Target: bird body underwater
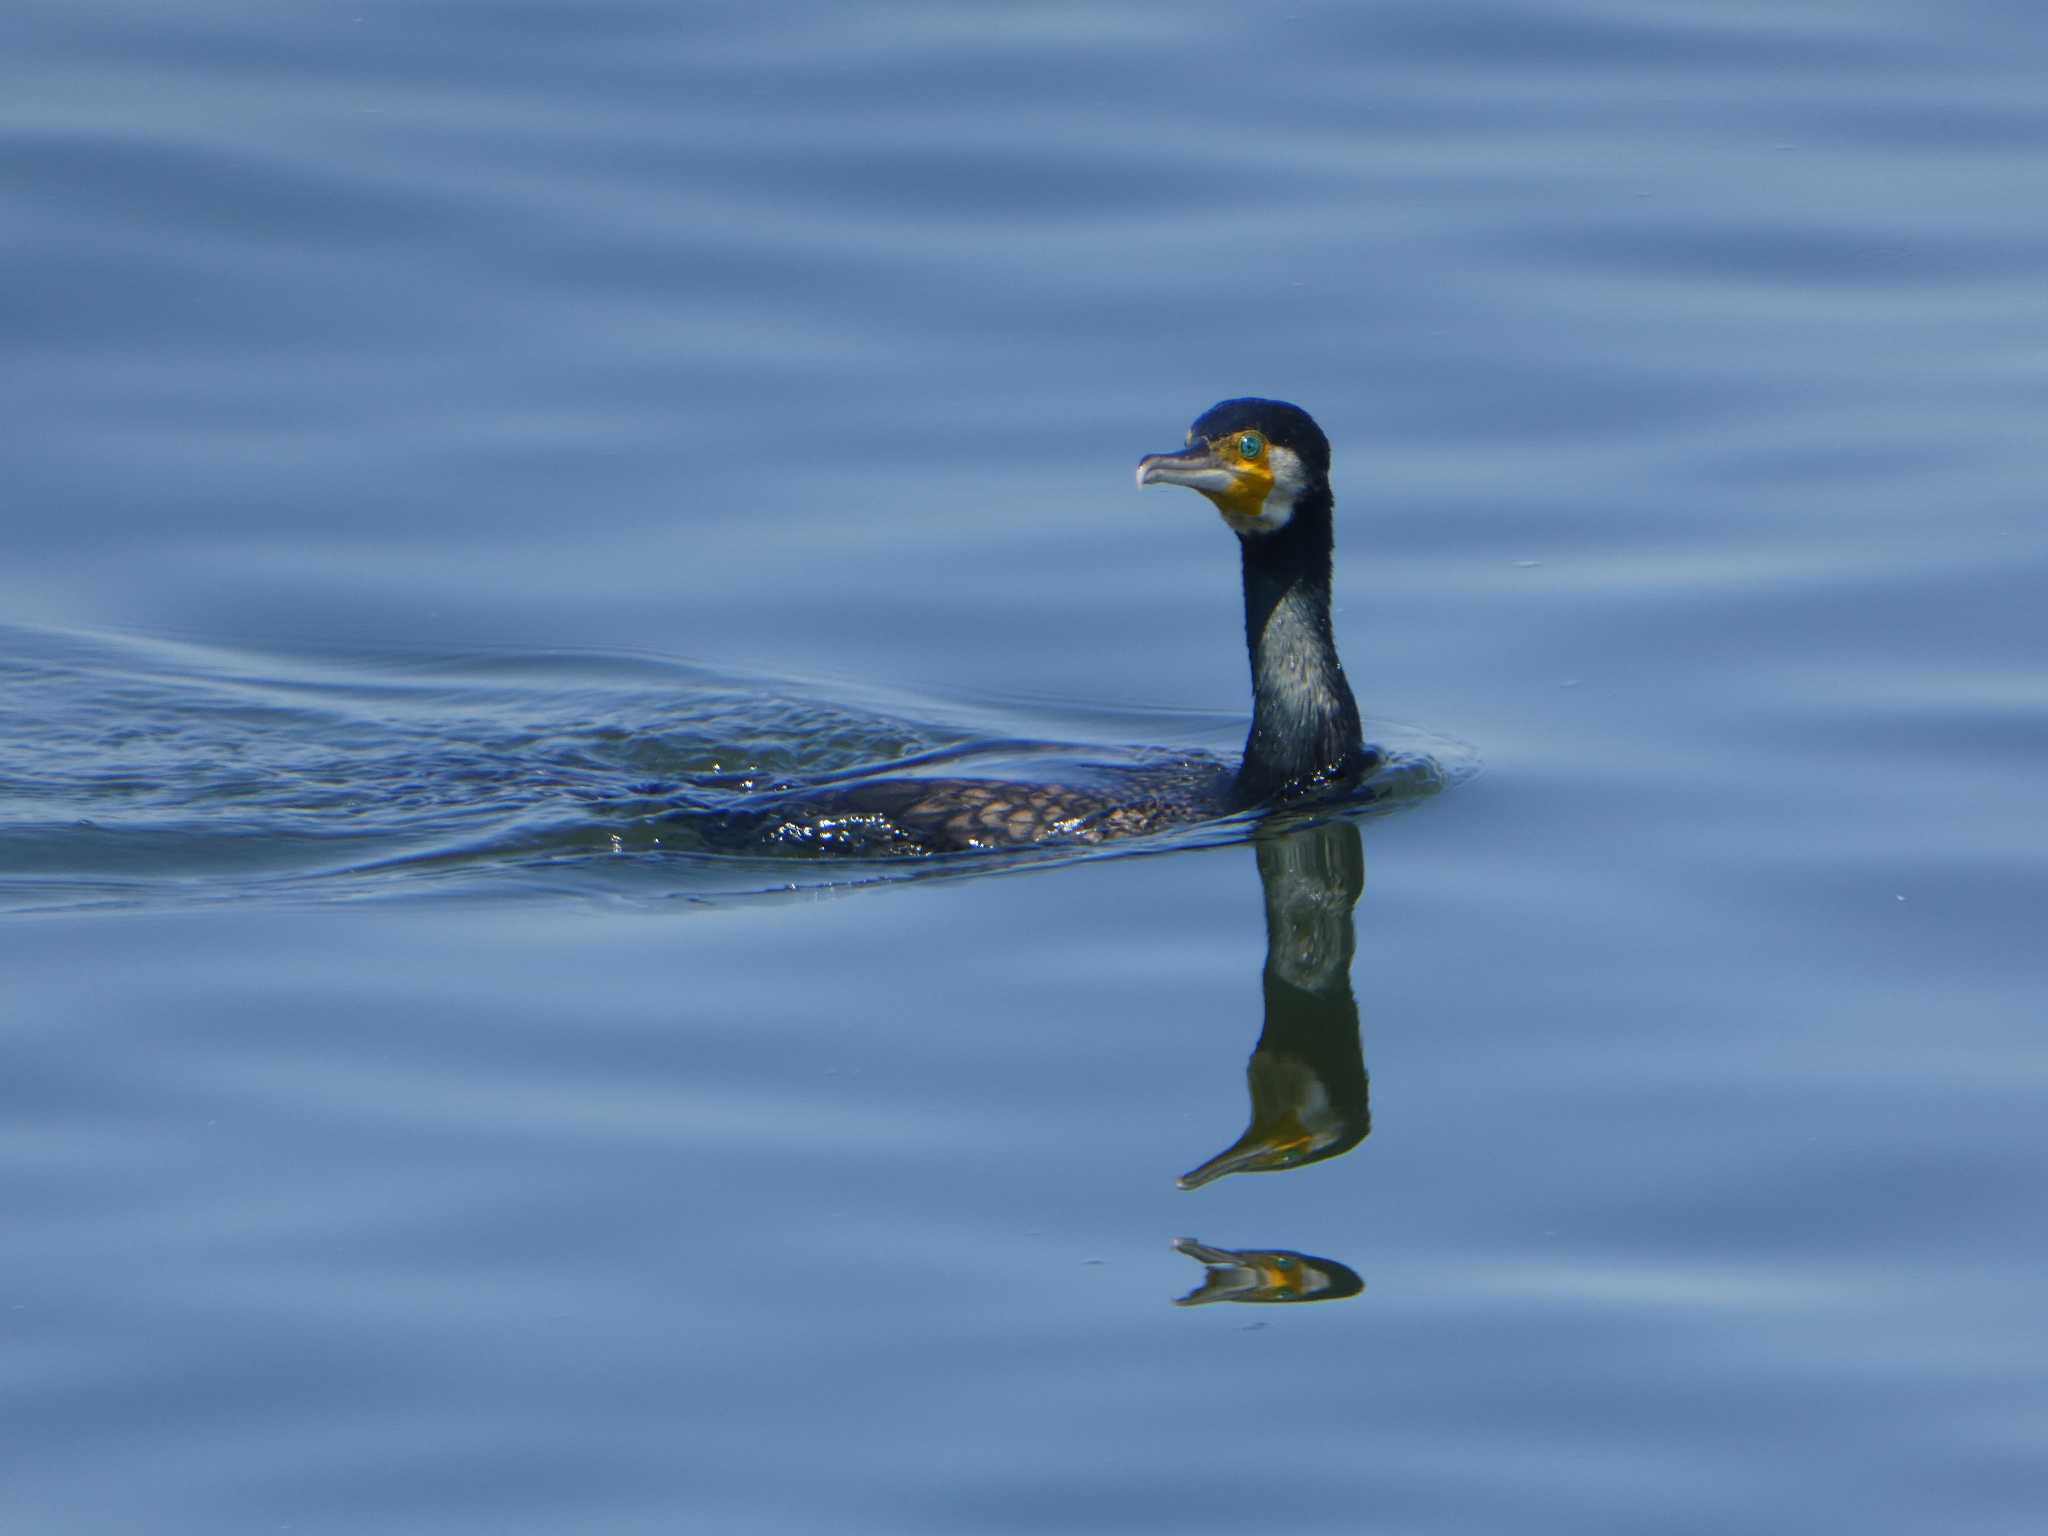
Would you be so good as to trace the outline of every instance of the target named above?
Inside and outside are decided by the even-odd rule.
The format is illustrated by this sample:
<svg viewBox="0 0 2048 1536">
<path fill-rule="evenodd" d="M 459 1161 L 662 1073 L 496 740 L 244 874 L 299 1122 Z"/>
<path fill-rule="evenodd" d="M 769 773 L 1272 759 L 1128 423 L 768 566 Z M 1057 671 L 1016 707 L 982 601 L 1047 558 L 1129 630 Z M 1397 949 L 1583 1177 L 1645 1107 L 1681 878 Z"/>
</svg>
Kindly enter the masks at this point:
<svg viewBox="0 0 2048 1536">
<path fill-rule="evenodd" d="M 1246 811 L 1341 793 L 1371 771 L 1378 757 L 1363 741 L 1359 710 L 1336 653 L 1330 615 L 1334 501 L 1329 482 L 1330 450 L 1326 435 L 1303 409 L 1281 401 L 1242 397 L 1217 403 L 1193 422 L 1182 450 L 1146 455 L 1137 465 L 1138 486 L 1171 485 L 1196 489 L 1216 507 L 1240 545 L 1254 716 L 1237 768 L 1214 760 L 1180 757 L 1159 764 L 1105 768 L 1084 785 L 967 778 L 880 778 L 825 787 L 778 790 L 762 804 L 722 815 L 726 830 L 757 846 L 861 854 L 921 854 L 1054 843 L 1097 843 Z"/>
</svg>

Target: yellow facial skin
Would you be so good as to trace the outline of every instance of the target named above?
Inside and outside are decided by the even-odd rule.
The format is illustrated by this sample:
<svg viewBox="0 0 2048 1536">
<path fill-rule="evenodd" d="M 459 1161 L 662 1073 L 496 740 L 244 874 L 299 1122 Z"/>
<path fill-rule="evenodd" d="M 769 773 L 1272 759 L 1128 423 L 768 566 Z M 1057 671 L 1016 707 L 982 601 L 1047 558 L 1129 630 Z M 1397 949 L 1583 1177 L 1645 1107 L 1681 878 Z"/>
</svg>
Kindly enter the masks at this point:
<svg viewBox="0 0 2048 1536">
<path fill-rule="evenodd" d="M 1207 445 L 1216 461 L 1226 466 L 1234 477 L 1234 483 L 1227 491 L 1203 490 L 1228 523 L 1240 531 L 1258 521 L 1274 479 L 1263 437 L 1256 433 L 1240 433 L 1230 438 L 1213 440 Z M 1248 446 L 1254 450 L 1249 456 L 1244 451 Z"/>
<path fill-rule="evenodd" d="M 1262 434 L 1249 430 L 1203 441 L 1190 434 L 1188 450 L 1184 453 L 1150 455 L 1140 461 L 1137 478 L 1140 486 L 1160 483 L 1182 485 L 1198 490 L 1212 502 L 1235 532 L 1243 533 L 1261 528 L 1264 505 L 1275 484 L 1267 443 Z"/>
</svg>

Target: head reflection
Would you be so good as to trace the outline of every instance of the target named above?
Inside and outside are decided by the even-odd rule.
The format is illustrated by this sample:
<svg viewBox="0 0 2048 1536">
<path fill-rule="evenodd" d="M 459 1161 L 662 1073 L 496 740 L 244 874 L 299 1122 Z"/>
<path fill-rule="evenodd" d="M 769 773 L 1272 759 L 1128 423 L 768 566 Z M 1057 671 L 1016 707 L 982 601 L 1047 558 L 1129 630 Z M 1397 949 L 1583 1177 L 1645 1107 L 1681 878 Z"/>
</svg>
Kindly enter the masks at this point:
<svg viewBox="0 0 2048 1536">
<path fill-rule="evenodd" d="M 1353 909 L 1365 882 L 1362 841 L 1357 827 L 1346 820 L 1263 832 L 1254 844 L 1265 900 L 1267 934 L 1263 1030 L 1246 1069 L 1252 1114 L 1248 1127 L 1234 1143 L 1180 1178 L 1181 1188 L 1193 1189 L 1228 1174 L 1286 1170 L 1341 1155 L 1362 1141 L 1370 1131 L 1368 1083 L 1350 974 L 1355 945 Z"/>
<path fill-rule="evenodd" d="M 1365 1282 L 1352 1270 L 1338 1261 L 1288 1250 L 1233 1250 L 1214 1247 L 1189 1237 L 1175 1240 L 1173 1248 L 1207 1266 L 1201 1284 L 1173 1304 L 1184 1307 L 1220 1302 L 1276 1304 L 1340 1299 L 1361 1293 Z"/>
</svg>

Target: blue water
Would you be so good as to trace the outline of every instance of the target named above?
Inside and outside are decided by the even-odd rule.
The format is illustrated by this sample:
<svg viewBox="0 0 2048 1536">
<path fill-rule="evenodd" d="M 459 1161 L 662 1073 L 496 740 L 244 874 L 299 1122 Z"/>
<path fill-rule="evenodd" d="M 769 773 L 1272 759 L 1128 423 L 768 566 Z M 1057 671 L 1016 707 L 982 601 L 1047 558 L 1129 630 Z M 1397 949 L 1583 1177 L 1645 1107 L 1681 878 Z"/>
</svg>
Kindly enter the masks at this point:
<svg viewBox="0 0 2048 1536">
<path fill-rule="evenodd" d="M 2035 6 L 1755 3 L 1060 6 L 27 2 L 0 33 L 0 1129 L 0 1483 L 9 1533 L 303 1531 L 1389 1531 L 2033 1532 L 2048 1501 L 2044 1049 L 2047 719 L 2048 37 Z M 1300 400 L 1335 441 L 1337 636 L 1375 737 L 1448 767 L 1402 814 L 902 878 L 686 857 L 645 837 L 636 783 L 1005 738 L 1229 751 L 1247 710 L 1235 550 L 1200 498 L 1129 484 L 1214 399 L 1251 392 Z M 1364 1289 L 1308 1304 L 1171 1304 L 1231 1278 L 1173 1242 L 1326 1263 Z M 1355 1131 L 1369 1076 L 1370 1135 L 1289 1169 L 1175 1184 L 1268 1117 Z"/>
</svg>

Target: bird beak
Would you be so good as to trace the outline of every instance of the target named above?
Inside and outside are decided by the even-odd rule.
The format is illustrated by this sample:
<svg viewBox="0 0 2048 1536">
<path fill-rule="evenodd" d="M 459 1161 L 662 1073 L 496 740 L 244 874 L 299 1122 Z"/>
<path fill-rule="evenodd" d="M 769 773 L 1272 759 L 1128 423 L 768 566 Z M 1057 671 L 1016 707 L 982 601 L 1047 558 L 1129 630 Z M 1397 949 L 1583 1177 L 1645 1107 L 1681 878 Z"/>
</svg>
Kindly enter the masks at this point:
<svg viewBox="0 0 2048 1536">
<path fill-rule="evenodd" d="M 1238 490 L 1242 478 L 1233 467 L 1226 465 L 1211 444 L 1203 443 L 1178 453 L 1151 454 L 1142 458 L 1137 467 L 1136 480 L 1140 487 L 1157 484 L 1186 486 L 1208 494 L 1228 496 Z"/>
</svg>

